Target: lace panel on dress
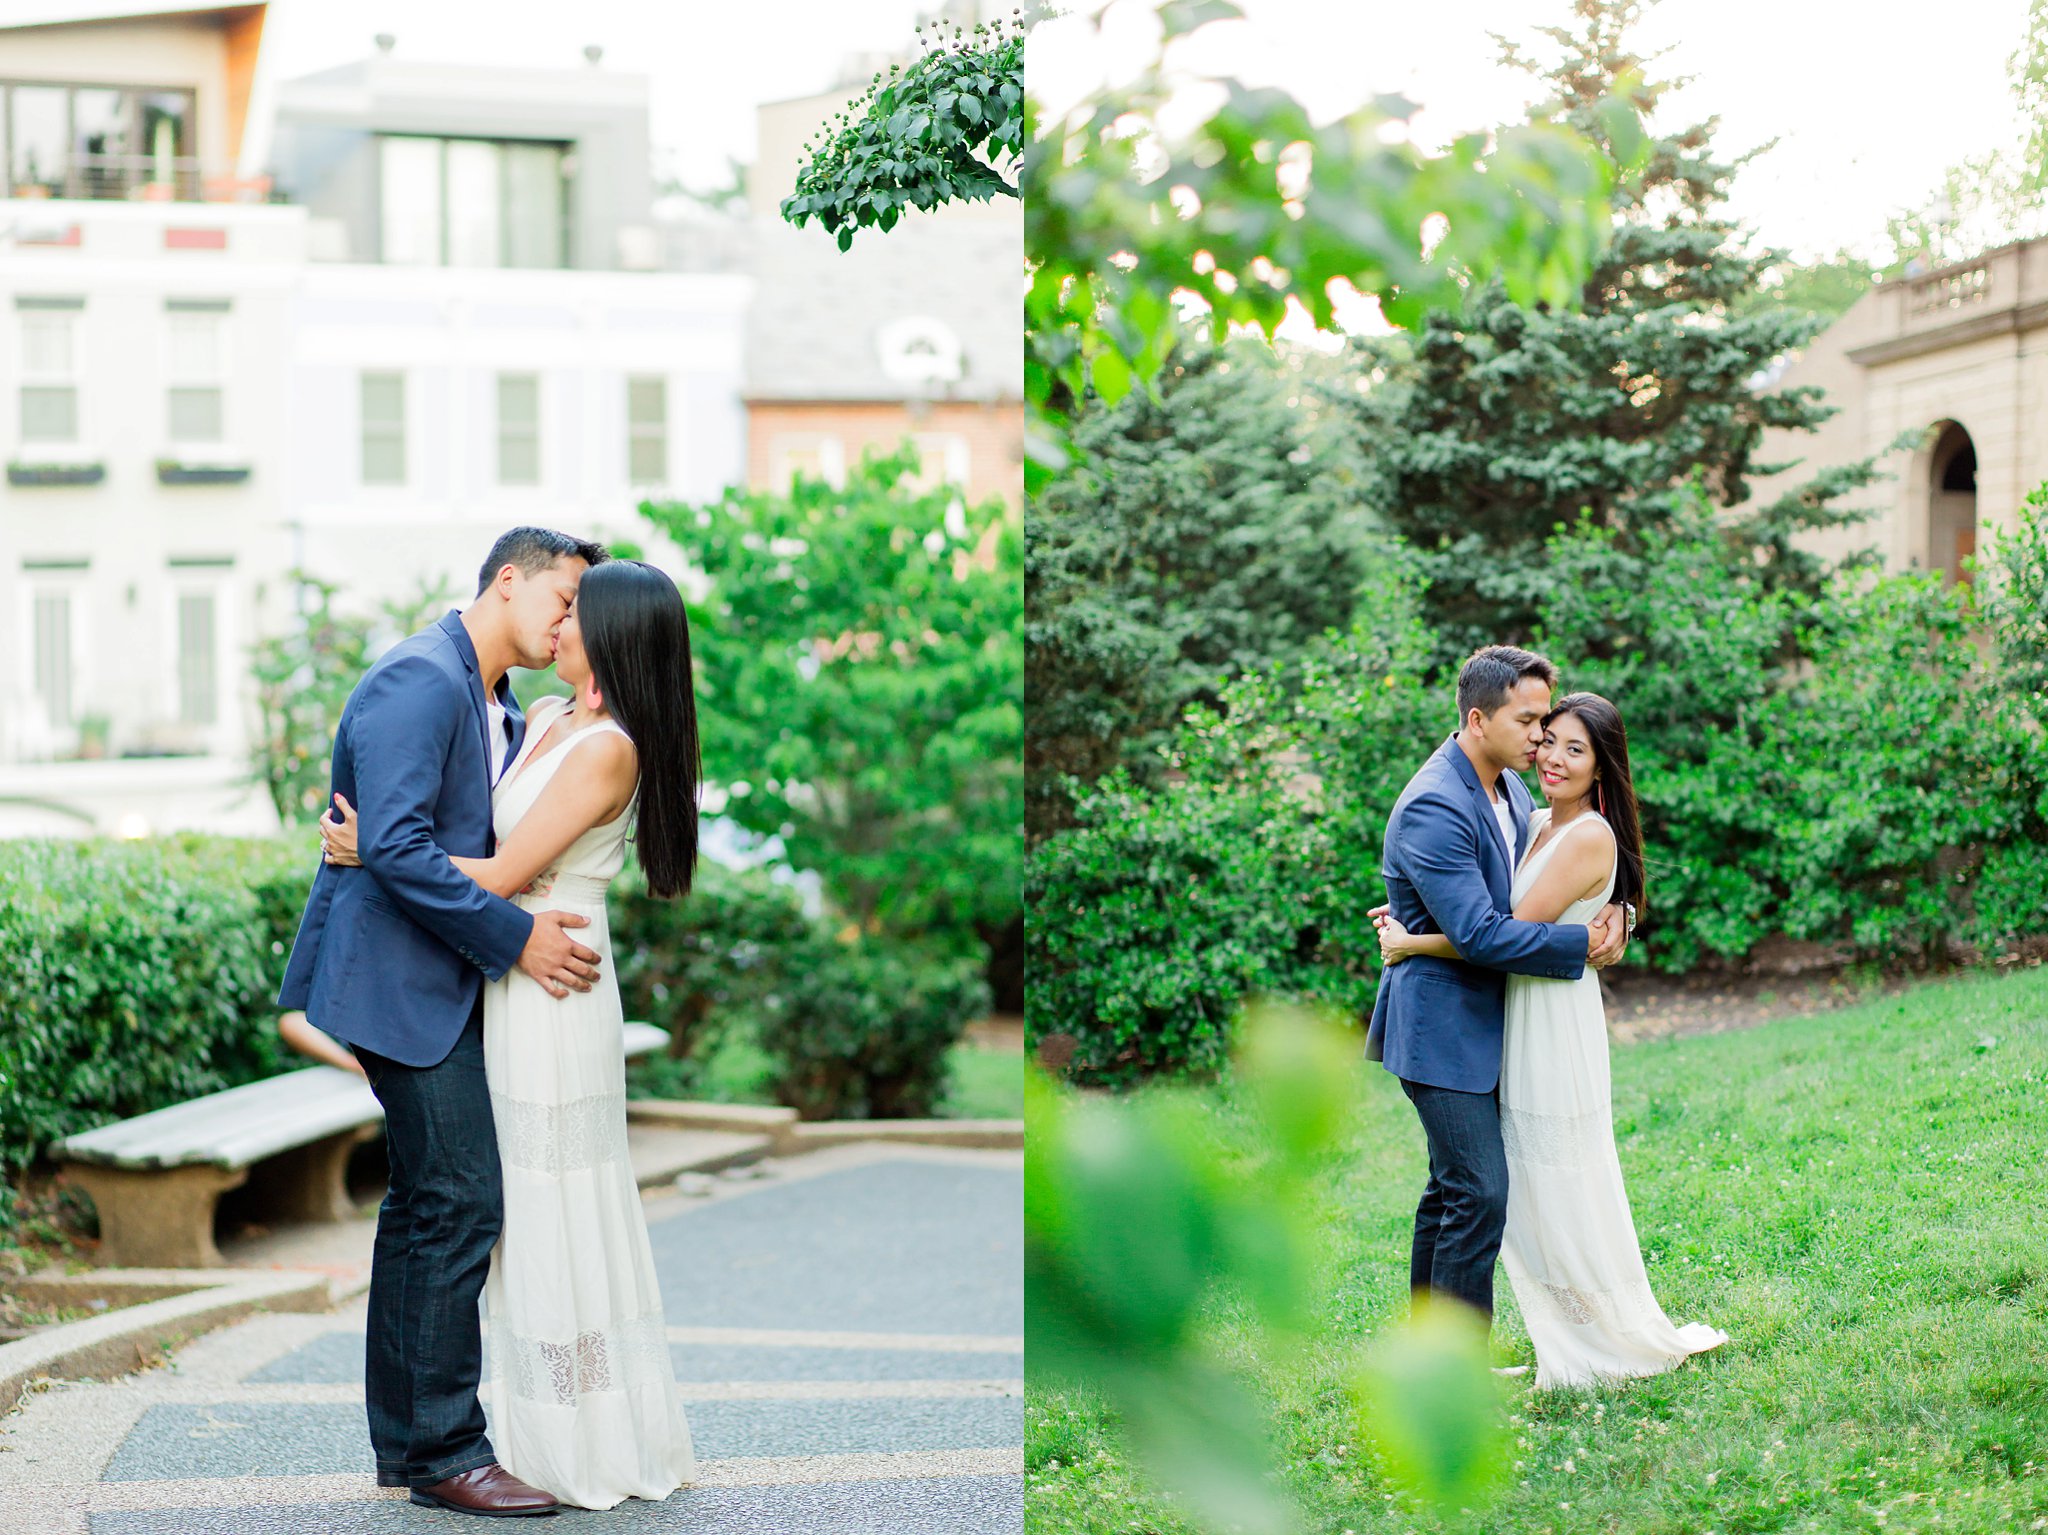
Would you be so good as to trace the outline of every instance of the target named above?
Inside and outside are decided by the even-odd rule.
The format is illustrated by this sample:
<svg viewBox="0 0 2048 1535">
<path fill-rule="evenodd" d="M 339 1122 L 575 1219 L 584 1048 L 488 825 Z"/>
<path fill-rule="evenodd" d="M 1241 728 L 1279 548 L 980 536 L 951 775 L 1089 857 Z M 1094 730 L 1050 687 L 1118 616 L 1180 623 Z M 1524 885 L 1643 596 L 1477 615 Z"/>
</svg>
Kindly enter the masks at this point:
<svg viewBox="0 0 2048 1535">
<path fill-rule="evenodd" d="M 523 1102 L 493 1092 L 491 1098 L 502 1164 L 554 1175 L 627 1159 L 626 1127 L 619 1094 L 612 1092 L 556 1103 Z"/>
<path fill-rule="evenodd" d="M 1539 1306 L 1545 1302 L 1568 1323 L 1586 1325 L 1598 1321 L 1626 1324 L 1645 1315 L 1660 1314 L 1653 1292 L 1645 1281 L 1629 1281 L 1617 1290 L 1589 1290 L 1537 1281 L 1531 1292 L 1518 1291 L 1518 1301 L 1537 1299 Z"/>
<path fill-rule="evenodd" d="M 1608 1154 L 1612 1146 L 1611 1113 L 1598 1110 L 1580 1115 L 1555 1115 L 1501 1106 L 1500 1123 L 1505 1152 L 1510 1159 L 1532 1165 L 1556 1167 L 1579 1167 Z"/>
<path fill-rule="evenodd" d="M 493 1330 L 494 1365 L 502 1368 L 511 1392 L 528 1400 L 571 1406 L 582 1396 L 626 1390 L 660 1377 L 669 1365 L 667 1335 L 663 1315 L 658 1311 L 616 1323 L 612 1327 L 579 1333 L 573 1340 L 561 1341 L 523 1336 L 506 1328 Z"/>
</svg>

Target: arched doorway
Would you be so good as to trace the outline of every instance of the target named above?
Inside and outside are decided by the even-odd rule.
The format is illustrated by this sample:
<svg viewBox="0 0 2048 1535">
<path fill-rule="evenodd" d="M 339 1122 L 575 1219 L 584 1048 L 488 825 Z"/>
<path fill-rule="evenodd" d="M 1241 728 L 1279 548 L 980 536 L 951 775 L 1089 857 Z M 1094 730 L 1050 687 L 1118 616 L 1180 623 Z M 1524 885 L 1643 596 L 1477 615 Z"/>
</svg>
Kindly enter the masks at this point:
<svg viewBox="0 0 2048 1535">
<path fill-rule="evenodd" d="M 1970 579 L 1964 563 L 1974 554 L 1977 528 L 1977 455 L 1968 431 L 1954 420 L 1939 424 L 1929 462 L 1928 503 L 1928 567 L 1942 571 L 1946 585 Z"/>
</svg>

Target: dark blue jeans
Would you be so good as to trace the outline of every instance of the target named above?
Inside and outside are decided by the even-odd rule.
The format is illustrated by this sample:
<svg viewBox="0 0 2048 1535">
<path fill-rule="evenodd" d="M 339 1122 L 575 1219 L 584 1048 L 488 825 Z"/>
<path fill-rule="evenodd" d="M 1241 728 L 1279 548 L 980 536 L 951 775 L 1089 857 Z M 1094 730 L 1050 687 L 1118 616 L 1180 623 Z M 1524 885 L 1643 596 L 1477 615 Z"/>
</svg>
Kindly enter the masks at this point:
<svg viewBox="0 0 2048 1535">
<path fill-rule="evenodd" d="M 501 1171 L 484 1065 L 481 997 L 451 1055 L 432 1067 L 409 1067 L 366 1050 L 356 1050 L 385 1115 L 390 1181 L 376 1233 L 367 1322 L 366 1401 L 370 1436 L 381 1483 L 423 1487 L 496 1460 L 477 1393 L 483 1357 L 478 1304 L 503 1219 Z"/>
<path fill-rule="evenodd" d="M 1411 1292 L 1450 1296 L 1476 1308 L 1490 1322 L 1493 1310 L 1494 1270 L 1505 1226 L 1508 1195 L 1508 1172 L 1499 1120 L 1498 1093 L 1469 1093 L 1403 1080 L 1402 1086 L 1418 1112 L 1429 1146 L 1430 1178 L 1417 1209 L 1411 1255 Z"/>
</svg>

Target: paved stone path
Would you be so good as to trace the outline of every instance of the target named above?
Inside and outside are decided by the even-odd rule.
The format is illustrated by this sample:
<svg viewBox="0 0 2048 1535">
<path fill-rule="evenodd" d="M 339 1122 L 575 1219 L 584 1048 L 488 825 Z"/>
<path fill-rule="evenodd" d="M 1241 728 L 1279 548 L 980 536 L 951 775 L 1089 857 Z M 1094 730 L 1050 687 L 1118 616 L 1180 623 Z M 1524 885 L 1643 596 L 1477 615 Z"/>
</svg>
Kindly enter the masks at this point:
<svg viewBox="0 0 2048 1535">
<path fill-rule="evenodd" d="M 567 1511 L 535 1529 L 706 1535 L 1001 1535 L 1022 1530 L 1021 1157 L 1016 1153 L 852 1146 L 778 1163 L 763 1178 L 718 1178 L 707 1196 L 652 1194 L 647 1208 L 674 1356 L 698 1455 L 699 1482 L 658 1505 L 632 1500 L 609 1512 Z M 244 1535 L 481 1530 L 475 1518 L 412 1506 L 403 1490 L 376 1489 L 362 1410 L 363 1299 L 326 1314 L 259 1316 L 185 1346 L 168 1366 L 114 1382 L 56 1385 L 0 1424 L 0 1533 L 27 1535 Z"/>
</svg>

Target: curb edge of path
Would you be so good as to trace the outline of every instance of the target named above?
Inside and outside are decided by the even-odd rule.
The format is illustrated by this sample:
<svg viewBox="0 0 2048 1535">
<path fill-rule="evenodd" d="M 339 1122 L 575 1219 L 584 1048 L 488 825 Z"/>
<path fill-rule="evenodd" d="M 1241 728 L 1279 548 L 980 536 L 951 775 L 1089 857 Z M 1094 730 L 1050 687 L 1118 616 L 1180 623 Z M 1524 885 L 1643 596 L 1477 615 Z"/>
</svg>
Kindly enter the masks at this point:
<svg viewBox="0 0 2048 1535">
<path fill-rule="evenodd" d="M 865 1142 L 932 1145 L 979 1149 L 1023 1149 L 1024 1120 L 963 1118 L 800 1120 L 794 1108 L 635 1098 L 627 1101 L 628 1124 L 658 1125 L 672 1128 L 732 1132 L 764 1138 L 767 1156 L 785 1157 L 828 1146 Z"/>
<path fill-rule="evenodd" d="M 331 1306 L 328 1275 L 308 1271 L 202 1270 L 171 1271 L 127 1271 L 189 1287 L 182 1293 L 114 1310 L 103 1315 L 58 1325 L 0 1347 L 0 1417 L 21 1405 L 39 1379 L 112 1379 L 146 1367 L 161 1351 L 258 1312 L 320 1312 Z M 115 1285 L 124 1271 L 105 1270 L 100 1277 Z"/>
</svg>

